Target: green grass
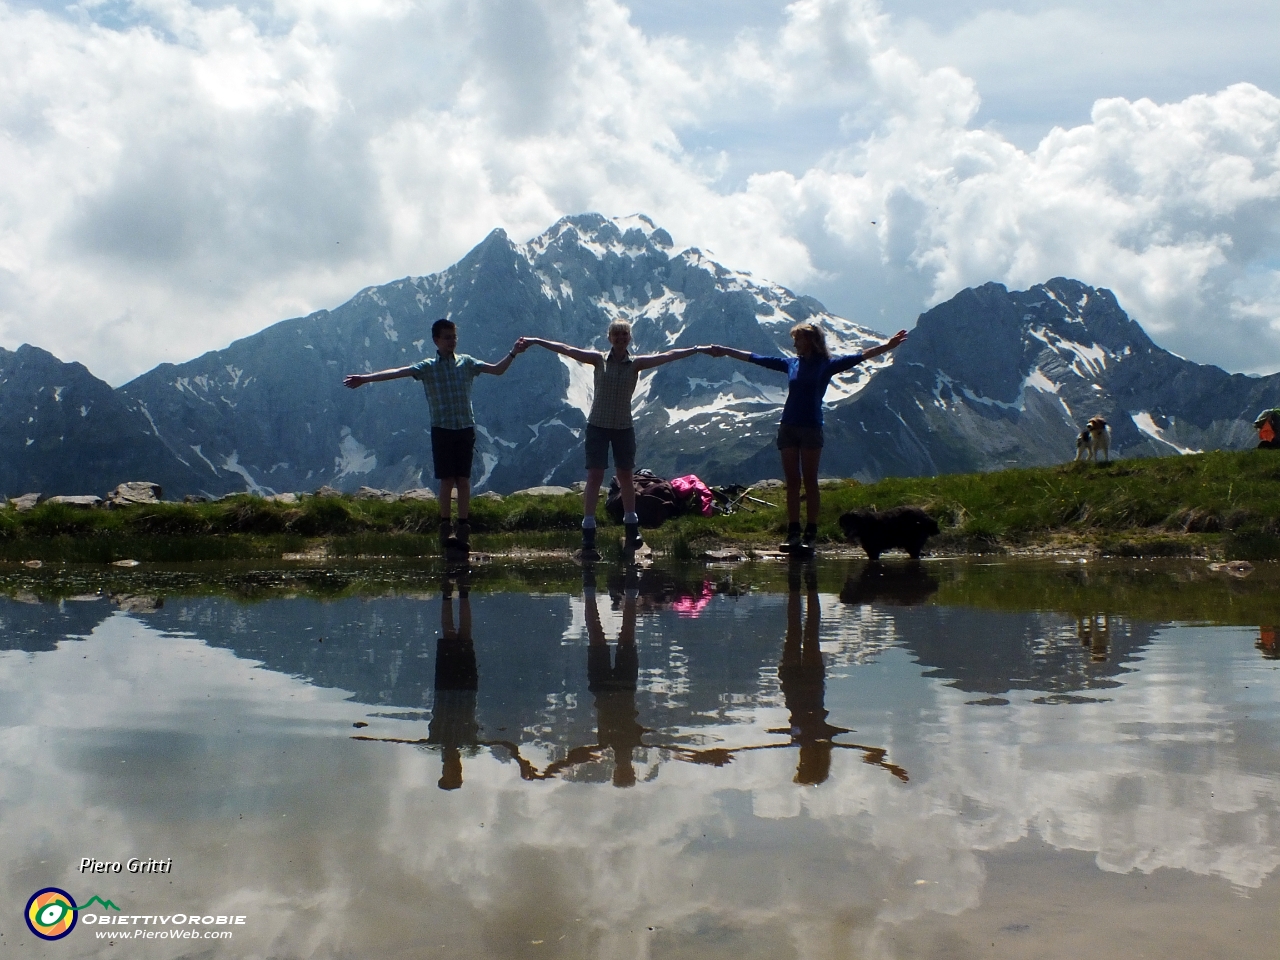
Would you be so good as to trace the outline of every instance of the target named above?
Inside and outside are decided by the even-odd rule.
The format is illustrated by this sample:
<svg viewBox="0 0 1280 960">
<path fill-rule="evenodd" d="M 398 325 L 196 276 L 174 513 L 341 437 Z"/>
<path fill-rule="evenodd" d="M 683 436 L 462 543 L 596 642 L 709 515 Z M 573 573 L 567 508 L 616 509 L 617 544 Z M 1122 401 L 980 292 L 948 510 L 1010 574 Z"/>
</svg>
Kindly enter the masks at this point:
<svg viewBox="0 0 1280 960">
<path fill-rule="evenodd" d="M 918 504 L 937 520 L 942 532 L 930 545 L 935 552 L 976 553 L 1054 546 L 1092 549 L 1111 556 L 1221 556 L 1228 559 L 1280 559 L 1280 454 L 1274 451 L 1245 451 L 961 475 L 889 479 L 866 485 L 850 481 L 823 488 L 820 535 L 826 542 L 843 540 L 836 518 L 847 509 Z M 47 560 L 101 563 L 123 558 L 169 562 L 277 557 L 323 545 L 333 556 L 435 557 L 437 505 L 306 497 L 293 506 L 244 494 L 213 503 L 136 506 L 113 510 L 86 510 L 46 503 L 29 512 L 0 509 L 0 560 Z M 480 551 L 563 550 L 576 545 L 581 512 L 580 496 L 477 498 L 472 507 L 473 546 Z M 709 547 L 735 544 L 750 548 L 775 543 L 787 525 L 781 488 L 759 494 L 771 506 L 755 505 L 730 516 L 682 516 L 644 534 L 649 543 L 675 560 L 691 559 Z M 601 513 L 601 544 L 606 556 L 622 532 Z"/>
</svg>

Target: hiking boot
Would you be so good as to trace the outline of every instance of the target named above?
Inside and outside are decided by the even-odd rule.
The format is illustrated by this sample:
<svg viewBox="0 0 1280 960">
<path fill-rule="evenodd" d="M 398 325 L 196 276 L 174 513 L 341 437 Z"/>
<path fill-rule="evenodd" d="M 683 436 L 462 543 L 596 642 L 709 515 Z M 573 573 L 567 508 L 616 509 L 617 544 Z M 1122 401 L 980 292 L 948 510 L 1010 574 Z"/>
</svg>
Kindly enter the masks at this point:
<svg viewBox="0 0 1280 960">
<path fill-rule="evenodd" d="M 625 533 L 624 550 L 629 552 L 633 552 L 643 545 L 644 542 L 641 536 L 639 522 L 624 524 Z"/>
<path fill-rule="evenodd" d="M 582 547 L 580 555 L 581 559 L 586 562 L 591 562 L 601 560 L 601 555 L 596 547 L 596 527 L 588 528 L 583 527 L 582 530 Z"/>
<path fill-rule="evenodd" d="M 814 549 L 818 532 L 816 524 L 810 523 L 804 527 L 801 545 L 804 549 L 809 550 Z"/>
<path fill-rule="evenodd" d="M 800 524 L 797 522 L 788 524 L 787 536 L 779 548 L 783 552 L 789 553 L 801 545 L 802 532 Z"/>
<path fill-rule="evenodd" d="M 459 549 L 469 551 L 469 542 L 471 527 L 469 519 L 460 518 L 456 524 L 456 542 Z"/>
</svg>

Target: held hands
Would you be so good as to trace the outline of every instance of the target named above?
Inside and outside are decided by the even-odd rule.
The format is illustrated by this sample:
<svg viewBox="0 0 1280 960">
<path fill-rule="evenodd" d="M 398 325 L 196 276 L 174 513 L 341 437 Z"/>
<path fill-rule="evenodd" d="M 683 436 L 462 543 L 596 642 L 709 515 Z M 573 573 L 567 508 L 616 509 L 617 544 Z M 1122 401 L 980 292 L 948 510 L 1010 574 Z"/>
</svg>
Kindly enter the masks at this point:
<svg viewBox="0 0 1280 960">
<path fill-rule="evenodd" d="M 727 355 L 727 349 L 723 346 L 715 344 L 697 348 L 699 351 L 713 357 L 723 357 Z"/>
<path fill-rule="evenodd" d="M 523 336 L 517 339 L 511 351 L 514 354 L 520 354 L 526 351 L 531 344 L 530 339 Z"/>
</svg>

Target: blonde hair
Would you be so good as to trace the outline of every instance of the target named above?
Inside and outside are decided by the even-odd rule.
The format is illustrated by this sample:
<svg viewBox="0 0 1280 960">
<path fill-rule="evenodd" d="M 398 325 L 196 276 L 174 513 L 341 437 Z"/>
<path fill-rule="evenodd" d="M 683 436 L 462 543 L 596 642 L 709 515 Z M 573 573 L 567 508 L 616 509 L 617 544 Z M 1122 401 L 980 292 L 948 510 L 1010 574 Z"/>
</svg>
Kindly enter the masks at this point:
<svg viewBox="0 0 1280 960">
<path fill-rule="evenodd" d="M 813 323 L 804 322 L 795 325 L 790 331 L 793 340 L 801 336 L 807 337 L 815 351 L 824 359 L 829 359 L 830 355 L 822 329 Z"/>
<path fill-rule="evenodd" d="M 609 324 L 607 331 L 607 336 L 611 336 L 616 331 L 624 331 L 630 335 L 632 332 L 632 324 L 628 320 L 616 319 Z"/>
</svg>

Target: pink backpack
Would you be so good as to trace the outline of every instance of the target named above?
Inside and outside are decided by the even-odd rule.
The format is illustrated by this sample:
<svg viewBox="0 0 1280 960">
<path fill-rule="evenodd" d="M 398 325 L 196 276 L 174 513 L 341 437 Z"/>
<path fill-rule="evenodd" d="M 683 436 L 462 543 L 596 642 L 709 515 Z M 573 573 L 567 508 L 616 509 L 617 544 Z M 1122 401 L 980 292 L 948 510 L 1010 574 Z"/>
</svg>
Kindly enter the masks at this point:
<svg viewBox="0 0 1280 960">
<path fill-rule="evenodd" d="M 669 481 L 677 496 L 683 501 L 687 501 L 686 509 L 697 509 L 704 516 L 712 516 L 714 499 L 709 488 L 695 475 L 688 475 Z"/>
</svg>

